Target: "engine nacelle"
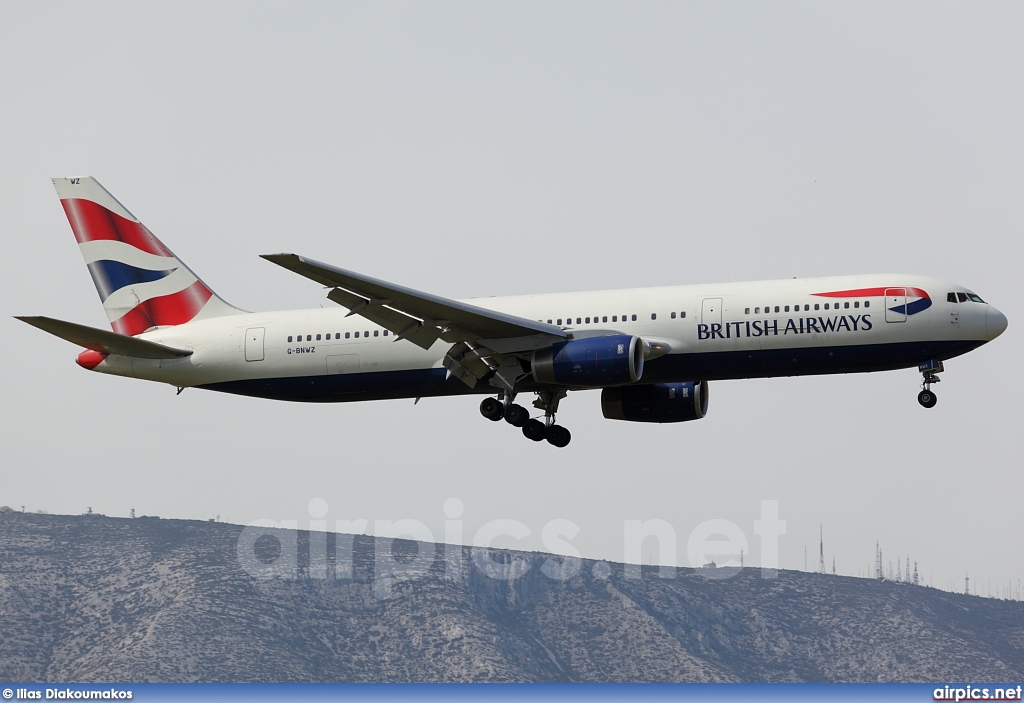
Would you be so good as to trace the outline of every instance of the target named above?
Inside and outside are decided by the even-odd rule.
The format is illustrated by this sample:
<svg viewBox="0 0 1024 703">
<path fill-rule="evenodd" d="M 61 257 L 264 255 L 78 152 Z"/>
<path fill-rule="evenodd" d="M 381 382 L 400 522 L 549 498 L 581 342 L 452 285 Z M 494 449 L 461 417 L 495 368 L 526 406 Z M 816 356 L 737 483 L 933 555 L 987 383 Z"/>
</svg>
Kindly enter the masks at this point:
<svg viewBox="0 0 1024 703">
<path fill-rule="evenodd" d="M 607 388 L 602 391 L 602 411 L 605 418 L 637 422 L 668 423 L 689 421 L 703 418 L 707 414 L 709 395 L 708 382 L 690 382 L 651 384 Z"/>
<path fill-rule="evenodd" d="M 531 366 L 533 379 L 540 383 L 590 387 L 598 387 L 636 382 L 642 377 L 644 362 L 644 343 L 639 337 L 627 335 L 609 335 L 574 340 L 557 344 L 534 352 L 531 359 Z"/>
</svg>

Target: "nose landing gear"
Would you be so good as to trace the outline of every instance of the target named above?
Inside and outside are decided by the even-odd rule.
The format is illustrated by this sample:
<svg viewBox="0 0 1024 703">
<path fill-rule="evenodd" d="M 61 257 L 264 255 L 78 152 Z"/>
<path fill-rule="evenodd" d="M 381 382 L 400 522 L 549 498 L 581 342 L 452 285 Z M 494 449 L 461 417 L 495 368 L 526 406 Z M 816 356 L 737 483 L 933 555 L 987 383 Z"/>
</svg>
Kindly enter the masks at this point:
<svg viewBox="0 0 1024 703">
<path fill-rule="evenodd" d="M 922 389 L 918 396 L 918 400 L 921 405 L 926 408 L 931 408 L 935 406 L 937 402 L 937 396 L 931 389 L 931 384 L 940 382 L 942 380 L 936 375 L 944 370 L 943 363 L 937 360 L 931 360 L 919 364 L 919 370 L 923 375 Z"/>
</svg>

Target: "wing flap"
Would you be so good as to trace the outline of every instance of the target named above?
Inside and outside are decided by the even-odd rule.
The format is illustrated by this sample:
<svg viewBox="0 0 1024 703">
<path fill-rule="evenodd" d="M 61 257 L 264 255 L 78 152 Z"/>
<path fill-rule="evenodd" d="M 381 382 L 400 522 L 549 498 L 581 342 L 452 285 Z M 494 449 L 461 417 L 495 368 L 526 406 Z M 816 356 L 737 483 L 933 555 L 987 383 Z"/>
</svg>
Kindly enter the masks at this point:
<svg viewBox="0 0 1024 703">
<path fill-rule="evenodd" d="M 20 320 L 51 334 L 78 345 L 101 353 L 122 355 L 139 358 L 154 359 L 166 359 L 181 358 L 193 355 L 191 350 L 177 349 L 153 342 L 79 324 L 41 316 L 28 317 L 24 316 L 15 316 Z"/>
<path fill-rule="evenodd" d="M 421 320 L 389 307 L 379 300 L 368 299 L 339 288 L 334 288 L 327 294 L 329 299 L 350 310 L 350 315 L 357 314 L 390 331 L 396 335 L 396 340 L 407 339 L 424 349 L 429 349 L 440 336 L 438 328 L 424 326 Z"/>
</svg>

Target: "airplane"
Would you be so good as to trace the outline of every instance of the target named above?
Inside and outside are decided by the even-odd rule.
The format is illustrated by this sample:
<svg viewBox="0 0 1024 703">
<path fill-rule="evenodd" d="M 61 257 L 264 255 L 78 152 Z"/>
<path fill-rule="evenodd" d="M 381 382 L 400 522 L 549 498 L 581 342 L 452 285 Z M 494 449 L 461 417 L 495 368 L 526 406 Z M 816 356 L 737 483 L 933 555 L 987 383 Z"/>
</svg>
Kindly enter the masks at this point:
<svg viewBox="0 0 1024 703">
<path fill-rule="evenodd" d="M 1008 326 L 1004 314 L 962 285 L 920 275 L 878 274 L 454 300 L 408 288 L 291 253 L 263 255 L 265 259 L 324 286 L 338 308 L 252 313 L 225 302 L 92 177 L 52 179 L 112 327 L 109 331 L 47 317 L 16 318 L 84 348 L 76 362 L 87 370 L 171 384 L 178 389 L 195 388 L 286 401 L 335 402 L 483 394 L 479 412 L 490 421 L 505 420 L 531 440 L 565 448 L 572 438 L 569 430 L 554 422 L 560 401 L 571 391 L 600 389 L 604 418 L 635 422 L 672 423 L 702 419 L 708 410 L 710 380 L 868 372 L 917 367 L 923 378 L 918 400 L 927 409 L 938 401 L 932 388 L 947 361 L 997 338 Z M 535 394 L 538 417 L 514 400 L 522 394 Z"/>
</svg>

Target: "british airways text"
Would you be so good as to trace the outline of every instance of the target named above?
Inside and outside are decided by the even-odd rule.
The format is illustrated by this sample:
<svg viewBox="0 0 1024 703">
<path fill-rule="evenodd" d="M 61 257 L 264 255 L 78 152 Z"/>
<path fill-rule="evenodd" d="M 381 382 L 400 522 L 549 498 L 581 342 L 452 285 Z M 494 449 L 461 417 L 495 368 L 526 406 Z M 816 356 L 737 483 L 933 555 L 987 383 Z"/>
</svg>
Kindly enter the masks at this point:
<svg viewBox="0 0 1024 703">
<path fill-rule="evenodd" d="M 855 316 L 849 315 L 826 317 L 809 317 L 791 318 L 784 320 L 772 319 L 704 324 L 697 324 L 698 340 L 721 339 L 815 333 L 824 333 L 844 331 L 854 332 L 871 330 L 873 326 L 869 314 Z"/>
</svg>

